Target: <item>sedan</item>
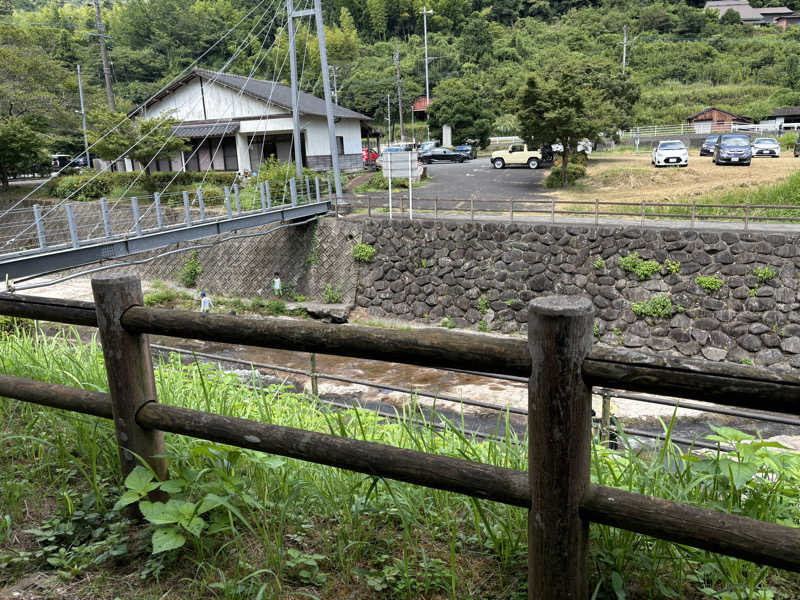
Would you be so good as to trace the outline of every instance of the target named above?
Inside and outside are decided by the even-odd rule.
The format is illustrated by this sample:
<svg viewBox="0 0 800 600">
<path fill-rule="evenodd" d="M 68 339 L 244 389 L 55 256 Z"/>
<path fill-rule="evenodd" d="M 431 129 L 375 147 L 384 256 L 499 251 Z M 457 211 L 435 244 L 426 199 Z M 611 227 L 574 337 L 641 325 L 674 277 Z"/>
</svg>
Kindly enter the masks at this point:
<svg viewBox="0 0 800 600">
<path fill-rule="evenodd" d="M 477 152 L 475 148 L 471 145 L 460 145 L 455 147 L 455 151 L 462 154 L 466 155 L 469 159 L 473 159 L 477 157 Z"/>
<path fill-rule="evenodd" d="M 685 144 L 679 140 L 668 140 L 659 142 L 659 146 L 652 151 L 651 163 L 656 167 L 660 167 L 674 165 L 678 165 L 682 167 L 688 166 L 688 150 Z"/>
<path fill-rule="evenodd" d="M 465 154 L 444 148 L 435 148 L 431 150 L 420 154 L 420 161 L 424 164 L 430 164 L 433 162 L 455 162 L 462 163 L 468 158 Z"/>
<path fill-rule="evenodd" d="M 781 153 L 780 143 L 774 138 L 756 138 L 752 144 L 752 153 L 753 157 L 770 157 L 779 158 Z"/>
<path fill-rule="evenodd" d="M 712 156 L 714 152 L 714 148 L 717 141 L 720 135 L 711 135 L 706 138 L 703 143 L 700 149 L 700 156 Z"/>
<path fill-rule="evenodd" d="M 740 164 L 746 166 L 751 165 L 752 153 L 749 136 L 742 134 L 722 134 L 716 144 L 714 154 L 712 160 L 715 164 L 720 165 L 725 163 L 730 164 Z"/>
</svg>

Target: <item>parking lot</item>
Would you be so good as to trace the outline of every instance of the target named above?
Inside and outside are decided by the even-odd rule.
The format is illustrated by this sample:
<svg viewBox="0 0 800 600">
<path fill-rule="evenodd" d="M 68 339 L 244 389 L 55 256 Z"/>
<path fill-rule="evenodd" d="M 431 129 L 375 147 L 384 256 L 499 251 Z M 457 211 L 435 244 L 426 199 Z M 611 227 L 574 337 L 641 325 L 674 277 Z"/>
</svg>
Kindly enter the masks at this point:
<svg viewBox="0 0 800 600">
<path fill-rule="evenodd" d="M 549 198 L 548 192 L 543 183 L 550 169 L 505 168 L 501 170 L 493 169 L 487 156 L 464 162 L 465 163 L 443 163 L 427 165 L 427 172 L 432 181 L 424 187 L 414 190 L 414 197 L 421 199 L 432 199 L 436 198 L 449 199 L 454 198 L 468 200 L 473 197 L 477 200 L 489 201 L 526 200 L 539 200 Z"/>
</svg>

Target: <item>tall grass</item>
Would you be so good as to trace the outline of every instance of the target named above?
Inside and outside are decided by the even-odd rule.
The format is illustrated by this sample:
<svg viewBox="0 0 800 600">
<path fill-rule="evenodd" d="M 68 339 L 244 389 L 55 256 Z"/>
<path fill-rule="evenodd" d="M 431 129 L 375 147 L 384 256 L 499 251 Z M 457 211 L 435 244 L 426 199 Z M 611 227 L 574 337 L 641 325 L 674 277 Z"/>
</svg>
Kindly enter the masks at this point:
<svg viewBox="0 0 800 600">
<path fill-rule="evenodd" d="M 196 502 L 211 495 L 226 501 L 205 515 L 209 524 L 201 536 L 189 536 L 182 548 L 152 555 L 149 534 L 164 526 L 128 523 L 112 508 L 125 487 L 120 480 L 113 430 L 107 421 L 0 399 L 0 585 L 41 569 L 53 569 L 73 581 L 115 569 L 144 576 L 143 590 L 128 596 L 111 579 L 106 597 L 157 597 L 171 588 L 184 598 L 525 598 L 526 590 L 527 513 L 517 508 L 307 463 L 167 434 L 172 496 Z M 401 410 L 399 422 L 389 422 L 368 410 L 329 411 L 312 397 L 283 386 L 244 385 L 239 377 L 207 364 L 185 364 L 175 354 L 155 366 L 159 402 L 457 457 L 525 470 L 527 439 L 516 439 L 507 414 L 497 417 L 497 439 L 482 442 L 465 436 L 458 422 L 441 432 L 411 423 L 432 418 L 429 411 L 413 404 Z M 717 435 L 737 448 L 735 455 L 685 453 L 668 440 L 651 454 L 593 446 L 592 478 L 594 482 L 798 526 L 800 457 L 724 428 Z M 592 526 L 592 587 L 600 598 L 800 598 L 799 577 L 603 526 Z M 101 351 L 93 340 L 82 344 L 74 332 L 46 338 L 36 331 L 18 330 L 3 337 L 0 364 L 4 373 L 90 389 L 107 390 Z M 101 539 L 92 537 L 96 528 L 105 531 Z"/>
</svg>

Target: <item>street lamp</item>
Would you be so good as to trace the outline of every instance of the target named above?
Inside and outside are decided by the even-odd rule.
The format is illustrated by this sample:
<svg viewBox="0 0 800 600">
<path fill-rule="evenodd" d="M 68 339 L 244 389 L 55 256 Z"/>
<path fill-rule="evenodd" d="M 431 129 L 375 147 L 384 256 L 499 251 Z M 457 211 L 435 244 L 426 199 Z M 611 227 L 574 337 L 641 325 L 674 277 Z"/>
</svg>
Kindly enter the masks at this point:
<svg viewBox="0 0 800 600">
<path fill-rule="evenodd" d="M 428 66 L 429 59 L 428 58 L 427 31 L 427 15 L 433 14 L 433 10 L 427 10 L 424 5 L 421 14 L 423 15 L 424 35 L 425 61 L 425 76 L 426 98 L 426 126 L 428 139 L 430 138 L 429 127 L 427 117 L 427 111 L 430 100 Z"/>
</svg>

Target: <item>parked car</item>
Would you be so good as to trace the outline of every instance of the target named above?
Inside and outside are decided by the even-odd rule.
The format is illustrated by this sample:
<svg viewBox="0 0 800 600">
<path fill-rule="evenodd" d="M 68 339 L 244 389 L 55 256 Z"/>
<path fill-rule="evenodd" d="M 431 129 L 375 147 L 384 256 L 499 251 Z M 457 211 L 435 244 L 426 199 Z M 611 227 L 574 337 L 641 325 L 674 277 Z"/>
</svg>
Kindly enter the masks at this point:
<svg viewBox="0 0 800 600">
<path fill-rule="evenodd" d="M 526 166 L 531 169 L 539 168 L 544 162 L 540 152 L 533 150 L 529 150 L 527 145 L 516 143 L 511 145 L 505 150 L 500 150 L 493 152 L 490 159 L 491 163 L 495 169 L 501 169 L 507 166 Z"/>
<path fill-rule="evenodd" d="M 717 165 L 726 164 L 741 164 L 747 166 L 751 165 L 752 153 L 749 136 L 742 134 L 722 134 L 719 138 L 715 145 L 715 148 L 712 160 Z"/>
<path fill-rule="evenodd" d="M 657 168 L 667 166 L 672 166 L 677 165 L 681 167 L 688 167 L 688 150 L 685 144 L 679 140 L 666 140 L 659 142 L 657 147 L 653 150 L 651 158 L 651 164 Z"/>
<path fill-rule="evenodd" d="M 439 146 L 439 140 L 428 140 L 426 141 L 420 142 L 418 149 L 420 153 L 426 152 L 431 150 Z"/>
<path fill-rule="evenodd" d="M 477 154 L 477 150 L 474 146 L 466 144 L 467 145 L 460 145 L 455 147 L 455 151 L 466 155 L 470 159 L 476 158 Z"/>
<path fill-rule="evenodd" d="M 780 143 L 774 138 L 757 138 L 752 142 L 751 149 L 753 157 L 770 157 L 779 158 L 781 153 Z"/>
<path fill-rule="evenodd" d="M 419 159 L 424 164 L 430 164 L 434 162 L 455 162 L 462 163 L 469 158 L 466 154 L 445 148 L 434 148 L 426 152 L 421 153 Z"/>
<path fill-rule="evenodd" d="M 711 135 L 706 138 L 701 146 L 700 151 L 700 156 L 712 156 L 714 153 L 714 148 L 717 141 L 720 135 Z"/>
</svg>

